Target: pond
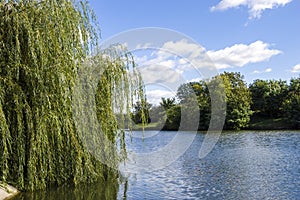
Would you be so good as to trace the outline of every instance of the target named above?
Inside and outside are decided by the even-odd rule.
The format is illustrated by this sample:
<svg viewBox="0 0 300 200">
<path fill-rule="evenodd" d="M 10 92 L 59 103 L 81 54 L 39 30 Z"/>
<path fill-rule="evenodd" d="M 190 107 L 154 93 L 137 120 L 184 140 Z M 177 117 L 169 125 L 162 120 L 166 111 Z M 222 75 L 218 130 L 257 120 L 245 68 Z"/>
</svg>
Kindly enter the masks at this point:
<svg viewBox="0 0 300 200">
<path fill-rule="evenodd" d="M 211 152 L 205 157 L 200 159 L 198 156 L 200 147 L 205 137 L 204 133 L 198 133 L 193 142 L 184 154 L 168 166 L 158 170 L 140 172 L 136 173 L 132 172 L 125 173 L 119 186 L 118 199 L 296 199 L 300 197 L 300 131 L 241 131 L 239 132 L 226 132 L 221 135 L 217 143 Z M 53 197 L 53 199 L 86 199 L 87 195 L 90 199 L 103 199 L 103 193 L 110 191 L 102 188 L 114 186 L 100 184 L 89 187 L 83 187 L 75 191 L 70 188 L 65 188 L 55 189 L 50 191 L 31 194 L 23 194 L 14 199 L 43 199 L 41 197 Z M 129 151 L 140 152 L 152 152 L 168 144 L 178 132 L 165 132 L 145 131 L 144 133 L 140 132 L 134 132 L 133 135 L 144 135 L 144 138 L 136 137 L 132 137 L 132 141 L 127 141 Z M 192 133 L 186 132 L 187 136 Z"/>
</svg>

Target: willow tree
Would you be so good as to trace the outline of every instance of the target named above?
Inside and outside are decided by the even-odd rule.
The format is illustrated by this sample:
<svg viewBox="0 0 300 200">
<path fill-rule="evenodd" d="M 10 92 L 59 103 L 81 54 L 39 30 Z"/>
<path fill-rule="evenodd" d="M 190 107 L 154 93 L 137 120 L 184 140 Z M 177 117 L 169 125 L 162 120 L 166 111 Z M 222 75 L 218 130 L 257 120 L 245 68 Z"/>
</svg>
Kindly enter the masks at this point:
<svg viewBox="0 0 300 200">
<path fill-rule="evenodd" d="M 86 1 L 60 0 L 0 0 L 0 181 L 10 183 L 22 190 L 30 190 L 43 189 L 51 185 L 60 185 L 66 182 L 77 184 L 84 182 L 116 180 L 117 172 L 113 171 L 97 160 L 93 154 L 84 147 L 80 138 L 73 115 L 72 104 L 75 83 L 79 72 L 85 65 L 81 65 L 87 57 L 91 57 L 92 50 L 96 48 L 99 34 L 98 27 L 94 16 Z M 126 107 L 130 107 L 130 98 L 131 94 L 129 90 L 133 89 L 128 82 L 128 56 L 125 60 L 123 55 L 116 59 L 107 59 L 103 62 L 106 73 L 102 73 L 98 86 L 98 92 L 95 98 L 99 107 L 97 116 L 104 129 L 105 134 L 112 144 L 116 144 L 116 131 L 118 127 L 114 116 L 112 103 L 103 103 L 105 97 L 105 102 L 109 101 L 116 87 L 121 86 L 126 88 L 127 95 L 120 95 L 127 103 Z M 98 57 L 97 61 L 102 59 L 108 55 Z M 100 141 L 104 146 L 106 141 Z M 101 119 L 104 115 L 105 110 L 105 120 Z M 103 151 L 107 150 L 103 146 Z M 104 90 L 105 95 L 101 94 Z"/>
</svg>

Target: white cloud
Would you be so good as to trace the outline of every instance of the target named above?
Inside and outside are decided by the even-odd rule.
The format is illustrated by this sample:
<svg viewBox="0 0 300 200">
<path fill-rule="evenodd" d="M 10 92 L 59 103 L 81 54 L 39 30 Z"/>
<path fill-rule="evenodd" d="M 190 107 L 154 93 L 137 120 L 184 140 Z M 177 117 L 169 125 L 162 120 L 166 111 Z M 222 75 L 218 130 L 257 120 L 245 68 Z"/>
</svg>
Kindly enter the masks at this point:
<svg viewBox="0 0 300 200">
<path fill-rule="evenodd" d="M 205 48 L 186 40 L 181 40 L 176 42 L 173 41 L 167 42 L 160 48 L 156 50 L 146 51 L 146 55 L 141 55 L 134 60 L 136 60 L 145 83 L 155 83 L 176 85 L 190 79 L 198 76 L 203 78 L 204 77 L 208 78 L 214 76 L 218 73 L 217 69 L 226 69 L 236 67 L 245 67 L 247 64 L 256 63 L 267 61 L 272 57 L 281 53 L 281 51 L 276 49 L 272 49 L 270 44 L 260 41 L 256 41 L 250 44 L 237 44 L 218 50 L 205 51 Z M 268 73 L 270 69 L 266 71 L 257 71 L 253 73 Z"/>
<path fill-rule="evenodd" d="M 222 0 L 215 6 L 211 7 L 211 11 L 222 10 L 226 10 L 232 8 L 240 7 L 243 6 L 247 6 L 249 10 L 249 18 L 251 19 L 256 18 L 260 18 L 262 14 L 263 11 L 267 9 L 272 9 L 276 8 L 280 6 L 284 6 L 292 1 L 293 0 Z"/>
<path fill-rule="evenodd" d="M 163 66 L 170 68 L 171 68 L 176 66 L 176 62 L 177 61 L 173 60 L 169 59 L 171 60 L 166 60 L 159 63 L 157 64 Z"/>
<path fill-rule="evenodd" d="M 199 45 L 198 45 L 195 43 L 190 42 L 185 39 L 182 39 L 182 40 L 175 42 L 171 41 L 166 43 L 162 46 L 162 51 L 158 52 L 158 55 L 164 55 L 165 51 L 166 50 L 172 52 L 181 57 L 186 58 L 192 59 L 200 56 L 205 54 L 205 49 Z"/>
<path fill-rule="evenodd" d="M 138 56 L 134 55 L 134 59 L 135 63 L 140 64 L 144 63 L 149 60 L 148 56 L 144 55 L 145 56 Z"/>
<path fill-rule="evenodd" d="M 177 72 L 182 74 L 187 71 L 192 71 L 195 73 L 199 73 L 200 70 L 203 75 L 209 77 L 213 76 L 217 74 L 216 69 L 212 62 L 207 56 L 205 48 L 192 41 L 185 39 L 177 41 L 171 41 L 164 43 L 160 50 L 155 53 L 156 58 L 150 62 L 158 63 L 163 65 L 166 64 L 171 67 L 171 62 L 165 62 L 163 61 L 174 60 L 172 68 L 177 70 Z"/>
<path fill-rule="evenodd" d="M 240 44 L 236 44 L 230 47 L 227 47 L 223 49 L 216 51 L 208 51 L 207 53 L 218 69 L 222 69 L 231 68 L 236 66 L 238 67 L 242 67 L 248 64 L 252 63 L 256 63 L 260 62 L 267 61 L 273 56 L 277 55 L 281 53 L 281 51 L 274 49 L 269 49 L 270 45 L 261 41 L 256 41 L 256 42 L 249 44 L 251 45 Z"/>
<path fill-rule="evenodd" d="M 177 68 L 181 70 L 191 68 L 191 64 L 194 64 L 196 68 L 210 68 L 215 67 L 219 69 L 231 68 L 236 66 L 238 67 L 242 67 L 250 63 L 256 63 L 266 61 L 272 57 L 281 53 L 281 51 L 274 49 L 270 49 L 270 44 L 259 41 L 254 42 L 248 45 L 244 44 L 236 44 L 230 47 L 215 51 L 207 51 L 202 47 L 186 40 L 182 40 L 177 42 L 168 42 L 163 45 L 162 49 L 156 53 L 157 58 L 150 61 L 161 65 L 165 65 L 169 67 Z M 175 62 L 175 56 L 168 52 L 163 50 L 167 50 L 171 52 L 174 52 L 181 57 Z M 209 58 L 206 58 L 208 54 Z"/>
<path fill-rule="evenodd" d="M 300 73 L 300 64 L 298 64 L 292 68 L 291 71 L 293 73 Z"/>
<path fill-rule="evenodd" d="M 175 93 L 170 91 L 165 90 L 161 90 L 157 89 L 158 90 L 154 90 L 146 91 L 147 101 L 151 104 L 155 105 L 159 105 L 160 102 L 162 97 L 167 98 L 171 98 L 175 96 Z"/>
<path fill-rule="evenodd" d="M 166 66 L 168 64 L 172 65 L 171 64 L 166 61 L 166 64 L 166 65 L 165 65 L 155 64 L 145 66 L 138 68 L 138 70 L 140 73 L 145 84 L 154 83 L 159 83 L 163 84 L 170 83 L 176 83 L 181 81 L 181 74 L 177 71 L 179 70 L 174 70 L 174 69 L 168 66 Z"/>
<path fill-rule="evenodd" d="M 195 78 L 187 81 L 188 82 L 198 82 L 204 79 L 200 78 Z"/>
<path fill-rule="evenodd" d="M 147 78 L 145 79 L 150 80 L 153 82 L 161 82 L 162 79 L 167 80 L 169 82 L 173 82 L 177 81 L 179 77 L 186 71 L 192 69 L 191 63 L 196 64 L 198 69 L 202 64 L 198 62 L 205 56 L 205 49 L 199 45 L 185 39 L 177 41 L 170 41 L 165 43 L 159 48 L 155 51 L 154 49 L 150 56 L 136 57 L 136 62 L 141 68 L 145 68 L 142 73 Z"/>
<path fill-rule="evenodd" d="M 273 69 L 269 68 L 264 71 L 267 73 L 272 72 L 272 70 Z"/>
<path fill-rule="evenodd" d="M 261 70 L 256 70 L 251 73 L 253 74 L 257 74 L 268 73 L 272 72 L 272 69 L 271 68 L 267 68 L 267 69 L 260 71 Z"/>
<path fill-rule="evenodd" d="M 171 41 L 167 42 L 160 48 L 144 51 L 134 55 L 137 63 L 139 67 L 137 68 L 141 75 L 146 88 L 146 94 L 148 102 L 154 105 L 160 105 L 161 97 L 170 98 L 174 97 L 179 86 L 184 83 L 191 81 L 198 81 L 216 75 L 214 72 L 210 75 L 207 71 L 216 71 L 210 69 L 223 69 L 235 67 L 243 67 L 249 64 L 267 61 L 272 57 L 281 53 L 281 51 L 276 49 L 272 49 L 270 44 L 260 41 L 256 41 L 249 44 L 236 44 L 232 46 L 225 47 L 224 49 L 207 51 L 202 47 L 187 40 L 181 40 L 179 41 Z M 271 67 L 261 71 L 256 70 L 252 74 L 268 73 L 272 71 Z M 299 66 L 293 68 L 293 72 L 300 71 L 300 63 Z"/>
<path fill-rule="evenodd" d="M 151 43 L 147 43 L 145 44 L 138 44 L 135 49 L 147 49 L 152 47 L 153 45 Z"/>
</svg>

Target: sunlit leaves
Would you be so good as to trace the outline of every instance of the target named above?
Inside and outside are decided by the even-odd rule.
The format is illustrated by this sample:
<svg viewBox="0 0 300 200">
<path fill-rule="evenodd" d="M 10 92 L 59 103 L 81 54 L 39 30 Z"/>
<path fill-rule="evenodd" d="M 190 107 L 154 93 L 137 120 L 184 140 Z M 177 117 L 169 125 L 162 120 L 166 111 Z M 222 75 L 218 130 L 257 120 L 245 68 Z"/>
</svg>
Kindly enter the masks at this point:
<svg viewBox="0 0 300 200">
<path fill-rule="evenodd" d="M 0 0 L 0 151 L 0 180 L 10 182 L 20 189 L 25 190 L 43 189 L 51 185 L 60 185 L 66 182 L 77 184 L 84 182 L 92 182 L 111 178 L 111 182 L 116 180 L 117 173 L 100 163 L 81 144 L 73 117 L 72 105 L 74 85 L 83 62 L 89 57 L 95 56 L 95 60 L 106 63 L 103 76 L 99 84 L 97 97 L 98 103 L 98 115 L 100 123 L 106 129 L 105 133 L 110 136 L 111 141 L 117 140 L 115 132 L 119 128 L 115 120 L 113 105 L 123 101 L 128 102 L 124 110 L 129 111 L 130 99 L 133 94 L 129 92 L 136 88 L 130 86 L 136 82 L 129 82 L 126 57 L 119 54 L 110 54 L 108 59 L 104 60 L 101 54 L 97 55 L 99 31 L 96 19 L 87 2 L 83 0 L 74 1 L 62 0 L 29 1 L 25 0 Z M 114 93 L 122 94 L 112 103 Z M 123 89 L 123 93 L 119 92 Z"/>
</svg>

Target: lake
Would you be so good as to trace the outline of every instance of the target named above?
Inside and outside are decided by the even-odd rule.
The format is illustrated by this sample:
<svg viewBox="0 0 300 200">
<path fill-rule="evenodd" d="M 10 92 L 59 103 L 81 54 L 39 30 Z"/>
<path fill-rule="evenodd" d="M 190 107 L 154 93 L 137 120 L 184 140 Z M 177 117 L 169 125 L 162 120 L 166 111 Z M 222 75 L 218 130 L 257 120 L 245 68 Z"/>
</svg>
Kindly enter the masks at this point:
<svg viewBox="0 0 300 200">
<path fill-rule="evenodd" d="M 226 132 L 221 135 L 217 143 L 211 152 L 205 157 L 201 159 L 198 156 L 200 147 L 206 134 L 200 133 L 197 134 L 193 142 L 184 154 L 168 166 L 158 170 L 135 173 L 131 172 L 124 173 L 119 188 L 118 199 L 235 199 L 300 199 L 300 131 L 240 131 L 238 132 Z M 133 139 L 127 141 L 129 151 L 146 153 L 156 151 L 170 142 L 177 132 L 165 132 L 145 131 L 144 133 L 140 132 L 133 132 Z M 83 187 L 75 191 L 67 187 L 56 189 L 46 192 L 42 192 L 31 194 L 24 194 L 14 199 L 44 199 L 38 197 L 43 197 L 55 199 L 83 199 L 88 193 L 89 199 L 99 199 L 103 198 L 103 187 L 110 187 L 98 184 L 91 187 Z M 134 136 L 143 134 L 144 138 Z M 187 136 L 192 133 L 184 132 Z"/>
</svg>

